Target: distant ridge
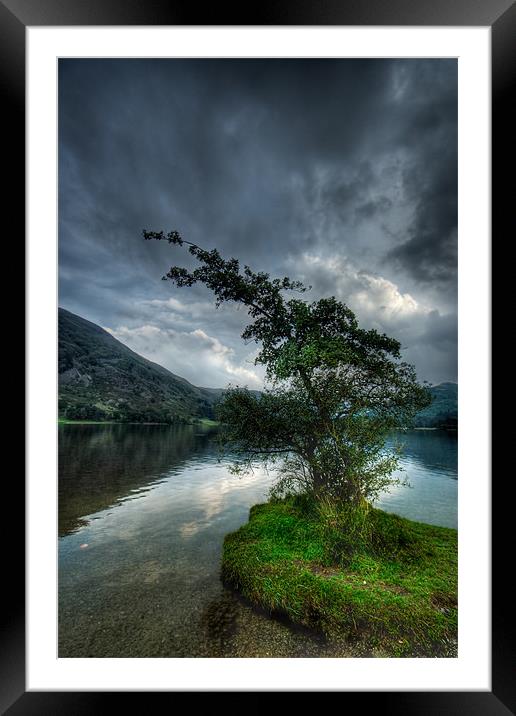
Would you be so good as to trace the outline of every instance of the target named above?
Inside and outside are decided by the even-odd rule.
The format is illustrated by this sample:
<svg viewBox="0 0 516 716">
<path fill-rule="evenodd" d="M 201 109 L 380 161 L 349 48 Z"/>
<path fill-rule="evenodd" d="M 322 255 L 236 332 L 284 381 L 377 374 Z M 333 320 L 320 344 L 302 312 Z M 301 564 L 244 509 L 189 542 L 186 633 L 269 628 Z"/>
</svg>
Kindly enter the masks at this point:
<svg viewBox="0 0 516 716">
<path fill-rule="evenodd" d="M 432 402 L 430 406 L 418 413 L 415 419 L 415 427 L 436 427 L 452 429 L 457 429 L 458 413 L 458 384 L 451 382 L 444 382 L 429 388 L 432 398 Z"/>
<path fill-rule="evenodd" d="M 154 362 L 147 360 L 127 347 L 98 325 L 59 307 L 59 417 L 74 420 L 88 420 L 128 422 L 188 423 L 199 418 L 215 418 L 214 408 L 224 389 L 197 387 Z M 433 401 L 429 407 L 416 415 L 415 427 L 457 427 L 457 383 L 444 382 L 430 388 Z"/>
<path fill-rule="evenodd" d="M 224 390 L 198 388 L 179 376 L 137 354 L 99 326 L 60 307 L 58 314 L 59 358 L 59 417 L 68 419 L 107 420 L 126 422 L 149 422 L 184 423 L 196 418 L 213 418 L 215 404 Z"/>
</svg>

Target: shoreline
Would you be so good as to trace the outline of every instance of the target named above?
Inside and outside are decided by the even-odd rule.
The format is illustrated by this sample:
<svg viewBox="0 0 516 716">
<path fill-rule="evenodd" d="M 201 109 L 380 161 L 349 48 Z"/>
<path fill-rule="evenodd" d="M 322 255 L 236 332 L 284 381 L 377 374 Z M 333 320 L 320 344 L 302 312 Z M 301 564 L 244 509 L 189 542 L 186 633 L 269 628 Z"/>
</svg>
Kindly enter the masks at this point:
<svg viewBox="0 0 516 716">
<path fill-rule="evenodd" d="M 193 427 L 198 426 L 211 427 L 220 426 L 219 422 L 207 418 L 203 418 L 193 422 L 183 423 L 153 422 L 137 422 L 115 421 L 104 421 L 82 420 L 71 420 L 62 418 L 58 418 L 57 423 L 59 425 L 80 425 L 84 424 L 93 425 L 164 425 L 172 427 L 184 427 L 189 426 Z"/>
<path fill-rule="evenodd" d="M 358 550 L 344 566 L 331 555 L 335 538 L 312 516 L 304 514 L 291 499 L 252 506 L 248 522 L 238 530 L 227 535 L 223 544 L 222 581 L 255 606 L 287 618 L 295 625 L 317 629 L 330 641 L 343 641 L 362 651 L 364 655 L 394 657 L 455 657 L 457 641 L 457 530 L 413 521 L 373 508 L 371 516 L 378 529 L 377 549 Z"/>
</svg>

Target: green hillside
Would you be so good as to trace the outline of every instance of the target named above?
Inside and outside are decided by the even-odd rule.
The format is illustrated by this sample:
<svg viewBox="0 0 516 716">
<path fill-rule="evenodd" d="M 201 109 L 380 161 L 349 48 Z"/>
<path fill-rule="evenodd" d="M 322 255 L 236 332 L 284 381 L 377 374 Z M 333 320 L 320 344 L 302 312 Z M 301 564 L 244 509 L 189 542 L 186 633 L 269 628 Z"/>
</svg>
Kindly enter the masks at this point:
<svg viewBox="0 0 516 716">
<path fill-rule="evenodd" d="M 426 408 L 418 413 L 415 419 L 415 427 L 444 427 L 450 429 L 456 429 L 458 416 L 458 387 L 457 383 L 446 382 L 430 387 L 432 396 L 432 403 Z"/>
<path fill-rule="evenodd" d="M 184 423 L 196 418 L 214 418 L 214 405 L 222 393 L 222 389 L 207 389 L 195 387 L 187 381 L 132 351 L 99 326 L 59 307 L 59 417 L 72 420 Z"/>
<path fill-rule="evenodd" d="M 183 423 L 202 418 L 214 418 L 214 406 L 222 394 L 222 389 L 196 387 L 183 378 L 135 353 L 99 326 L 59 307 L 59 417 L 64 419 L 101 421 Z M 444 427 L 453 428 L 457 426 L 457 384 L 446 382 L 430 388 L 433 400 L 431 405 L 416 416 L 415 427 Z"/>
</svg>

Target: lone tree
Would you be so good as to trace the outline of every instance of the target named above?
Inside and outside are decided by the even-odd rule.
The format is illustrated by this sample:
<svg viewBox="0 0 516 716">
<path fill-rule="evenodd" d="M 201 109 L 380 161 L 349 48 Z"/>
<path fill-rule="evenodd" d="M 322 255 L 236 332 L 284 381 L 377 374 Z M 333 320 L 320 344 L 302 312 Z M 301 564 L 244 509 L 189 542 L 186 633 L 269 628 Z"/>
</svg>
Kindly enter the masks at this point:
<svg viewBox="0 0 516 716">
<path fill-rule="evenodd" d="M 383 334 L 360 328 L 353 311 L 333 297 L 311 302 L 284 296 L 291 291 L 302 293 L 308 289 L 301 282 L 283 278 L 270 279 L 269 274 L 253 271 L 246 265 L 242 270 L 237 259 L 224 260 L 217 249 L 208 251 L 182 238 L 176 230 L 168 233 L 143 230 L 145 240 L 163 240 L 180 247 L 186 244 L 189 252 L 201 264 L 193 271 L 174 265 L 163 278 L 181 287 L 202 283 L 214 293 L 217 307 L 227 301 L 245 305 L 252 320 L 241 336 L 262 345 L 255 362 L 265 366 L 270 388 L 257 395 L 244 388 L 232 388 L 226 391 L 219 407 L 219 417 L 225 428 L 226 439 L 236 447 L 241 457 L 240 468 L 246 470 L 258 458 L 266 462 L 280 462 L 280 477 L 275 487 L 276 495 L 300 492 L 357 506 L 374 498 L 389 485 L 399 481 L 392 476 L 398 465 L 397 454 L 385 452 L 387 434 L 394 429 L 408 427 L 416 412 L 430 403 L 428 389 L 417 383 L 414 367 L 400 360 L 400 342 Z"/>
</svg>

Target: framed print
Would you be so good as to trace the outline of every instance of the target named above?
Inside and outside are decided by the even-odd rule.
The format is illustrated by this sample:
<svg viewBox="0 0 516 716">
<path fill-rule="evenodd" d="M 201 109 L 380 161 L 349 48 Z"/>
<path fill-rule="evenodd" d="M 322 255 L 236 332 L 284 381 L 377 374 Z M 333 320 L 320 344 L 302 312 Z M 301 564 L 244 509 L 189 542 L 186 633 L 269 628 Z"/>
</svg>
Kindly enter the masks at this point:
<svg viewBox="0 0 516 716">
<path fill-rule="evenodd" d="M 199 24 L 181 4 L 15 2 L 0 3 L 3 86 L 8 103 L 8 132 L 28 160 L 15 159 L 9 206 L 26 206 L 27 328 L 26 491 L 11 498 L 26 505 L 26 594 L 21 540 L 8 540 L 14 558 L 2 649 L 3 708 L 9 713 L 92 713 L 108 698 L 173 697 L 172 691 L 338 691 L 400 713 L 508 713 L 515 708 L 506 599 L 498 588 L 507 533 L 503 496 L 490 481 L 490 215 L 496 234 L 509 188 L 498 178 L 508 164 L 509 86 L 514 70 L 515 4 L 463 5 L 365 2 L 352 9 L 304 3 L 288 10 L 262 4 L 255 16 L 206 15 Z M 217 450 L 227 428 L 232 465 Z M 399 429 L 407 452 L 395 458 L 394 429 Z M 412 489 L 401 493 L 401 468 L 408 472 Z M 236 475 L 248 466 L 254 471 L 252 480 Z"/>
</svg>

